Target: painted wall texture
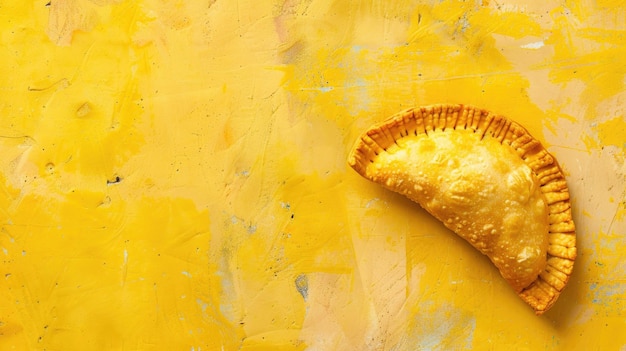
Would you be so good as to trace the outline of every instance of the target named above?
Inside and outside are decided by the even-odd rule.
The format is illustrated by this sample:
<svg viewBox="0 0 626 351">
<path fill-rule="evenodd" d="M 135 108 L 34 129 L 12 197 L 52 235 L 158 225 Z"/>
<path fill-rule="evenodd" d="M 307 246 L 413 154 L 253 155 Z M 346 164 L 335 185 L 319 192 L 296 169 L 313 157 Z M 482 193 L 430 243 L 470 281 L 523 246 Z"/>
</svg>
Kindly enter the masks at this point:
<svg viewBox="0 0 626 351">
<path fill-rule="evenodd" d="M 596 350 L 626 350 L 626 154 L 626 3 L 622 1 L 401 1 L 277 0 L 273 1 L 91 0 L 0 1 L 0 350 Z M 552 310 L 539 318 L 515 295 L 488 260 L 414 204 L 367 181 L 348 168 L 345 159 L 354 141 L 367 127 L 404 108 L 435 103 L 465 103 L 485 108 L 520 122 L 557 157 L 568 177 L 580 250 L 572 280 Z"/>
</svg>

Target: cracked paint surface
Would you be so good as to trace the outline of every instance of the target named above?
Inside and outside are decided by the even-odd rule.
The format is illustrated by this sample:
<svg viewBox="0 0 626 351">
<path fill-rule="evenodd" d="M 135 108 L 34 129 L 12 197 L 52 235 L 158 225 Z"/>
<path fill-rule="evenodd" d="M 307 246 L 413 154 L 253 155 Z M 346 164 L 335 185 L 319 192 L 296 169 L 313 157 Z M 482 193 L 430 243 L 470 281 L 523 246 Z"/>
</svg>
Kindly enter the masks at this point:
<svg viewBox="0 0 626 351">
<path fill-rule="evenodd" d="M 514 2 L 277 0 L 273 1 L 152 1 L 65 0 L 26 2 L 10 0 L 0 6 L 0 248 L 0 350 L 282 350 L 625 349 L 626 248 L 626 122 L 625 9 L 621 1 Z M 445 102 L 472 104 L 503 114 L 521 123 L 557 157 L 570 183 L 580 254 L 570 283 L 552 310 L 539 318 L 514 294 L 488 261 L 413 203 L 365 181 L 346 166 L 346 156 L 356 137 L 372 124 L 411 106 Z"/>
</svg>

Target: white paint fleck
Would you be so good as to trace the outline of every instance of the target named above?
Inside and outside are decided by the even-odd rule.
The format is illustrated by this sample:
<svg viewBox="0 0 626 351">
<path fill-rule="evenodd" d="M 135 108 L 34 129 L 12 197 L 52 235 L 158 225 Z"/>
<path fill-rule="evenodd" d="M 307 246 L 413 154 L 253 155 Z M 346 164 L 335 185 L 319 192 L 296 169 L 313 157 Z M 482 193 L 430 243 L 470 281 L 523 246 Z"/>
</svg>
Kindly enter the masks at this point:
<svg viewBox="0 0 626 351">
<path fill-rule="evenodd" d="M 544 46 L 544 42 L 542 41 L 536 41 L 538 42 L 533 42 L 519 46 L 522 48 L 527 49 L 538 49 Z"/>
<path fill-rule="evenodd" d="M 187 271 L 183 271 L 180 273 L 190 278 L 193 276 Z"/>
<path fill-rule="evenodd" d="M 378 198 L 374 198 L 370 200 L 365 204 L 365 208 L 369 208 L 381 199 Z"/>
<path fill-rule="evenodd" d="M 128 253 L 127 249 L 124 249 L 123 252 L 123 260 L 122 264 L 120 268 L 121 268 L 122 277 L 121 278 L 121 284 L 123 287 L 126 281 L 127 274 L 127 270 L 128 266 L 127 267 L 128 259 Z"/>
<path fill-rule="evenodd" d="M 200 299 L 197 299 L 196 301 L 202 311 L 206 313 L 208 307 L 208 303 L 207 303 Z"/>
</svg>

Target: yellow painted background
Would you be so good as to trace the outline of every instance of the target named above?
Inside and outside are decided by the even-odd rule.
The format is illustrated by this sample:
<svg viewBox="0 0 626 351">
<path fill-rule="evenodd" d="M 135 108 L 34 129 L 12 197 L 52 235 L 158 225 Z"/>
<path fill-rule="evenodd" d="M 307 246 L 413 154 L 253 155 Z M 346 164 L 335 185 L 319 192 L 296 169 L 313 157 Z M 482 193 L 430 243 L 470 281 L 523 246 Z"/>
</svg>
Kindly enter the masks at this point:
<svg viewBox="0 0 626 351">
<path fill-rule="evenodd" d="M 0 2 L 0 331 L 0 350 L 593 350 L 626 350 L 626 223 L 625 219 L 626 77 L 626 4 L 622 1 L 351 1 L 325 0 L 225 1 L 5 0 Z M 570 283 L 552 310 L 539 318 L 512 292 L 490 262 L 411 202 L 362 179 L 346 165 L 346 156 L 356 137 L 371 124 L 407 107 L 433 103 L 466 103 L 486 108 L 521 122 L 558 158 L 568 177 L 579 241 L 579 257 Z"/>
</svg>

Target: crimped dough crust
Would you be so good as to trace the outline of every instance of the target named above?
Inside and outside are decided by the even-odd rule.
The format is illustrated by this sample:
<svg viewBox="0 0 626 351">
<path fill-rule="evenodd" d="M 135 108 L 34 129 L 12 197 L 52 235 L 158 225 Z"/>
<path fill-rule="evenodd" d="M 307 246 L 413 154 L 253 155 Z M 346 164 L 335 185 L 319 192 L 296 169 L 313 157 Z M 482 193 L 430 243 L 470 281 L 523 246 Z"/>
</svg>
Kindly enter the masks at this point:
<svg viewBox="0 0 626 351">
<path fill-rule="evenodd" d="M 348 162 L 359 174 L 415 201 L 484 254 L 488 256 L 520 297 L 532 307 L 539 316 L 554 304 L 572 272 L 576 251 L 575 227 L 572 219 L 568 188 L 563 174 L 555 158 L 520 125 L 506 118 L 472 106 L 458 105 L 433 105 L 406 110 L 371 128 L 361 136 L 350 153 Z"/>
</svg>

